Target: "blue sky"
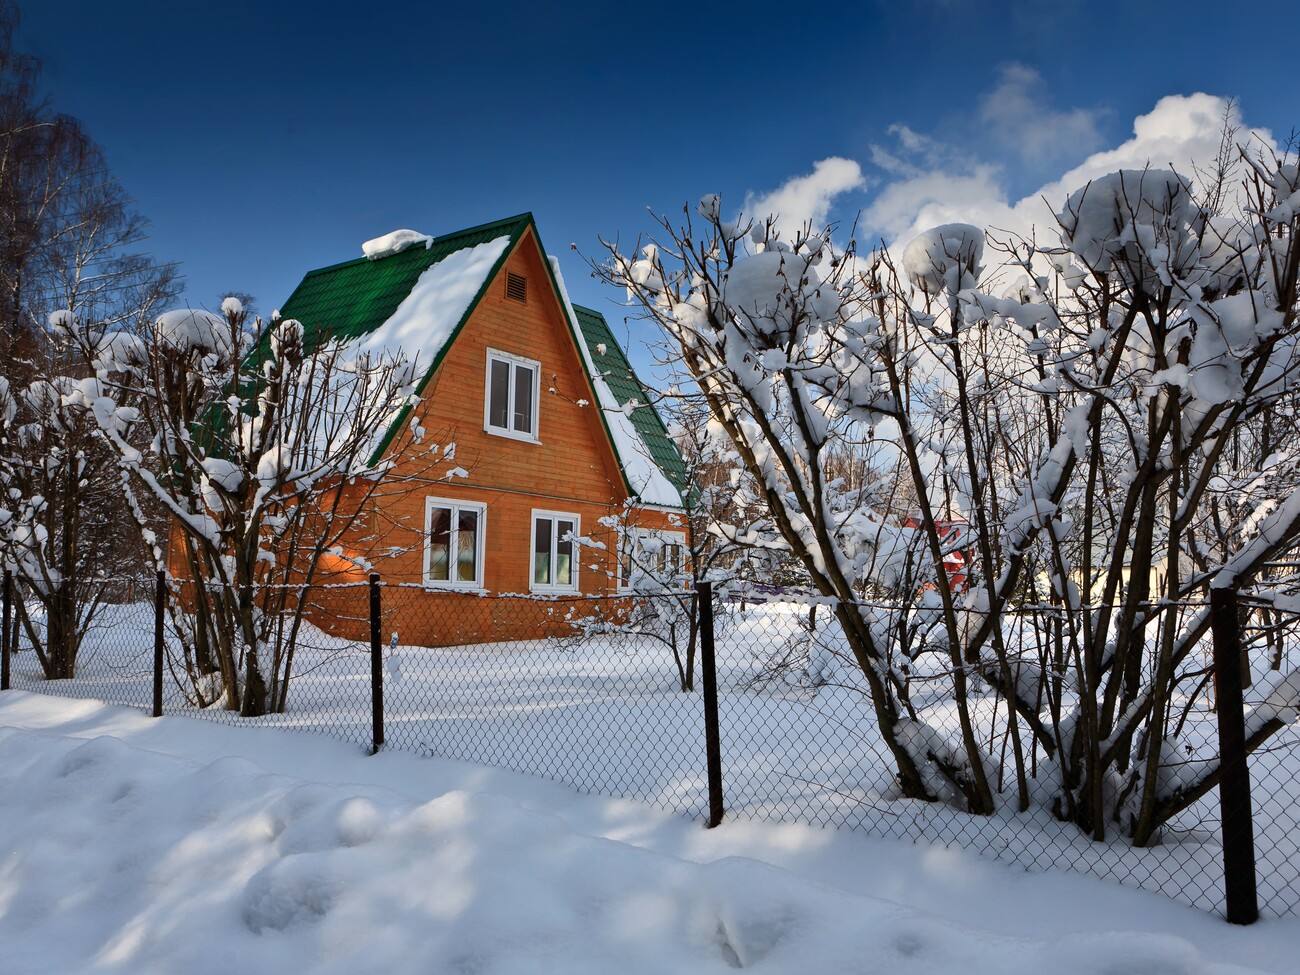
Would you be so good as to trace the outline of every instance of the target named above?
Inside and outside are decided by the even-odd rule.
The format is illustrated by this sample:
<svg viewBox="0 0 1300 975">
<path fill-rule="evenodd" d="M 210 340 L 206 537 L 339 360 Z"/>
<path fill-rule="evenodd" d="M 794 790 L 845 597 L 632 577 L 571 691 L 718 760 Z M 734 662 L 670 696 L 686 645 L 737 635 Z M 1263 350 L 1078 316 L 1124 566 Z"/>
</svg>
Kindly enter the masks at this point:
<svg viewBox="0 0 1300 975">
<path fill-rule="evenodd" d="M 1286 46 L 1269 55 L 1272 37 L 1294 37 L 1300 16 L 1295 3 L 1182 4 L 927 0 L 830 4 L 744 3 L 377 4 L 25 0 L 18 44 L 44 60 L 44 85 L 56 108 L 82 119 L 153 228 L 151 247 L 160 259 L 181 261 L 189 303 L 213 307 L 231 289 L 254 294 L 263 313 L 283 303 L 306 270 L 359 256 L 361 242 L 402 226 L 437 234 L 530 209 L 536 214 L 544 244 L 562 260 L 573 297 L 621 321 L 616 294 L 590 280 L 570 244 L 597 256 L 597 235 L 631 238 L 651 228 L 645 207 L 671 213 L 706 192 L 720 192 L 731 207 L 775 199 L 792 212 L 849 221 L 860 211 L 866 231 L 894 240 L 929 218 L 999 218 L 1070 170 L 1087 175 L 1108 159 L 1204 152 L 1217 100 L 1158 102 L 1199 92 L 1237 99 L 1246 125 L 1267 128 L 1280 143 L 1299 121 L 1297 60 Z M 1146 135 L 1133 137 L 1137 117 L 1147 116 Z M 1089 157 L 1128 144 L 1116 157 Z"/>
</svg>

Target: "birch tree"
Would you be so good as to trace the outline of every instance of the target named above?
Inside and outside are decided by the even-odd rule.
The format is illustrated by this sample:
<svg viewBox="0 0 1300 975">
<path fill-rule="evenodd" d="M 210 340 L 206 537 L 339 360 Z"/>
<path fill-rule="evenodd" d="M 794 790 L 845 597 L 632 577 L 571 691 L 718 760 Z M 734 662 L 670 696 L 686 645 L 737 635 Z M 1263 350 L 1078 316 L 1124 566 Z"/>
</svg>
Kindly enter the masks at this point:
<svg viewBox="0 0 1300 975">
<path fill-rule="evenodd" d="M 110 172 L 102 153 L 77 120 L 56 112 L 37 95 L 40 61 L 13 48 L 17 8 L 0 2 L 0 358 L 0 558 L 16 579 L 15 623 L 37 655 L 47 679 L 74 677 L 80 641 L 96 614 L 108 577 L 137 562 L 132 529 L 115 502 L 116 461 L 99 439 L 88 405 L 99 395 L 90 379 L 90 329 L 129 329 L 146 320 L 174 293 L 175 272 L 140 250 L 147 226 Z"/>
</svg>

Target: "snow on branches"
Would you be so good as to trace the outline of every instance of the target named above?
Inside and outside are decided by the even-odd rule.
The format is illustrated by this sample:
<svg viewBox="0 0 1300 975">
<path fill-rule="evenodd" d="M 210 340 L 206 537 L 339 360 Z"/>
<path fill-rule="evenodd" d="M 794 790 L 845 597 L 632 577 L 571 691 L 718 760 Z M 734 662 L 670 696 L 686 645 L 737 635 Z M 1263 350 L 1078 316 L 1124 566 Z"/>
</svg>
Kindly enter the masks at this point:
<svg viewBox="0 0 1300 975">
<path fill-rule="evenodd" d="M 306 606 L 300 595 L 318 575 L 323 556 L 338 546 L 392 467 L 376 453 L 402 409 L 414 402 L 413 384 L 418 378 L 401 352 L 363 353 L 323 335 L 312 336 L 295 320 L 251 321 L 241 301 L 228 297 L 220 314 L 182 308 L 159 315 L 143 338 L 106 335 L 93 345 L 96 389 L 84 392 L 102 439 L 112 445 L 123 473 L 129 507 L 139 515 L 149 505 L 158 506 L 173 519 L 171 565 L 181 565 L 187 597 L 198 604 L 198 613 L 173 612 L 172 624 L 182 645 L 195 701 L 205 706 L 216 702 L 251 715 L 284 708 L 295 637 Z M 434 464 L 439 446 L 429 441 L 414 451 Z M 168 553 L 154 549 L 159 568 L 168 565 Z"/>
<path fill-rule="evenodd" d="M 912 284 L 925 294 L 936 295 L 946 291 L 953 294 L 975 287 L 978 281 L 984 248 L 984 234 L 981 229 L 965 224 L 949 224 L 934 228 L 921 234 L 904 248 L 902 266 Z"/>
<path fill-rule="evenodd" d="M 96 434 L 103 424 L 121 431 L 135 418 L 132 410 L 119 413 L 98 379 L 90 373 L 87 354 L 102 337 L 102 329 L 88 327 L 69 310 L 50 313 L 40 344 L 43 353 L 22 381 L 0 378 L 0 558 L 13 573 L 23 597 L 15 602 L 16 620 L 35 651 L 48 680 L 75 677 L 79 646 L 98 609 L 105 577 L 121 562 L 127 530 L 114 503 L 115 459 Z"/>
<path fill-rule="evenodd" d="M 1069 194 L 1058 213 L 1059 245 L 1047 246 L 953 223 L 923 233 L 905 247 L 899 265 L 885 249 L 866 256 L 827 228 L 783 239 L 765 216 L 727 218 L 719 197 L 708 196 L 679 224 L 662 217 L 659 236 L 626 253 L 614 243 L 600 272 L 661 328 L 684 379 L 731 441 L 736 457 L 772 515 L 771 528 L 837 610 L 908 796 L 955 796 L 974 812 L 996 807 L 992 780 L 1014 782 L 1021 809 L 1030 804 L 1029 752 L 1039 752 L 1059 769 L 1056 811 L 1099 838 L 1114 827 L 1145 844 L 1214 771 L 1164 791 L 1161 754 L 1175 738 L 1173 705 L 1185 693 L 1208 616 L 1191 606 L 1211 584 L 1252 585 L 1271 593 L 1300 591 L 1300 579 L 1280 578 L 1268 567 L 1300 541 L 1300 432 L 1296 422 L 1299 172 L 1291 159 L 1265 159 L 1242 150 L 1243 207 L 1212 213 L 1190 180 L 1169 170 L 1126 170 L 1097 179 Z M 912 696 L 907 660 L 939 650 L 956 725 L 936 732 Z M 996 758 L 976 735 L 973 699 L 981 686 L 998 692 L 1008 743 Z M 1068 621 L 1055 644 L 1027 645 L 1027 611 Z M 849 486 L 835 465 L 847 455 L 871 473 Z M 909 615 L 918 625 L 885 624 Z"/>
</svg>

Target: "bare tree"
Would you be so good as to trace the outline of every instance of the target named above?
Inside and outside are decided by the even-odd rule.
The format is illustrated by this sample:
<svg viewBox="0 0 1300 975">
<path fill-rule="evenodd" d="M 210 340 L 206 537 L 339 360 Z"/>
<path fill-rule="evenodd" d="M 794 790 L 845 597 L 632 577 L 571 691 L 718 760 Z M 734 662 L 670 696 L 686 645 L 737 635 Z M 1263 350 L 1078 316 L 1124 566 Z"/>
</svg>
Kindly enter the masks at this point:
<svg viewBox="0 0 1300 975">
<path fill-rule="evenodd" d="M 1298 350 L 1296 161 L 1242 151 L 1244 207 L 1232 210 L 1217 183 L 1207 208 L 1177 173 L 1152 170 L 1114 173 L 1071 194 L 1059 214 L 1060 246 L 995 237 L 996 270 L 985 270 L 986 233 L 963 224 L 935 228 L 906 247 L 900 268 L 886 251 L 864 258 L 806 227 L 784 241 L 773 222 L 727 221 L 715 196 L 679 224 L 661 219 L 662 238 L 628 255 L 613 243 L 603 272 L 660 326 L 760 493 L 777 530 L 834 611 L 859 668 L 905 796 L 953 799 L 974 813 L 990 813 L 1008 782 L 1022 810 L 1032 802 L 1028 779 L 1040 755 L 1058 776 L 1054 810 L 1097 839 L 1116 829 L 1140 846 L 1157 841 L 1161 824 L 1217 783 L 1217 758 L 1189 757 L 1177 742 L 1201 672 L 1196 648 L 1209 623 L 1204 601 L 1210 586 L 1251 587 L 1256 600 L 1290 599 L 1295 577 L 1272 568 L 1300 539 L 1300 447 L 1288 436 L 1300 371 Z M 876 493 L 832 475 L 851 443 L 881 443 L 884 473 L 892 456 L 906 488 Z M 1258 747 L 1295 712 L 1300 676 L 1291 675 L 1249 716 L 1249 747 Z M 944 689 L 940 714 L 913 701 L 906 675 L 918 654 L 939 653 L 933 682 Z M 855 599 L 865 586 L 889 603 L 883 610 Z"/>
<path fill-rule="evenodd" d="M 732 476 L 744 473 L 730 463 L 697 404 L 680 398 L 659 401 L 657 408 L 670 418 L 670 433 L 684 463 L 683 513 L 646 519 L 642 507 L 629 502 L 619 515 L 602 518 L 602 523 L 614 530 L 618 543 L 618 580 L 622 588 L 636 595 L 630 616 L 620 611 L 594 623 L 657 641 L 670 651 L 682 692 L 694 692 L 700 635 L 697 599 L 701 581 L 711 581 L 720 610 L 745 571 L 750 554 L 758 547 L 754 525 L 741 530 L 744 491 Z M 715 612 L 715 625 L 725 621 L 726 612 Z"/>
<path fill-rule="evenodd" d="M 308 333 L 298 321 L 249 322 L 239 299 L 227 298 L 221 315 L 183 309 L 160 315 L 143 341 L 106 342 L 97 361 L 112 402 L 95 413 L 129 478 L 126 495 L 137 513 L 144 497 L 161 504 L 173 520 L 169 553 L 161 539 L 147 537 L 160 567 L 169 561 L 183 576 L 172 580 L 182 596 L 172 607 L 172 628 L 181 643 L 192 697 L 199 706 L 218 704 L 247 716 L 285 709 L 299 631 L 308 613 L 310 590 L 324 580 L 323 560 L 358 522 L 392 466 L 375 455 L 385 432 L 412 395 L 413 365 L 400 355 L 358 356 L 326 335 Z M 445 459 L 451 468 L 450 447 L 424 442 L 405 459 L 427 457 L 426 473 Z M 149 447 L 143 451 L 134 446 L 133 431 Z"/>
<path fill-rule="evenodd" d="M 54 112 L 35 94 L 40 62 L 12 49 L 17 10 L 12 4 L 0 3 L 0 326 L 7 409 L 0 412 L 0 482 L 0 545 L 7 565 L 15 570 L 20 594 L 15 615 L 50 679 L 73 677 L 81 639 L 97 611 L 106 576 L 135 558 L 139 545 L 115 502 L 116 459 L 98 438 L 88 405 L 97 397 L 91 379 L 89 322 L 98 333 L 134 328 L 175 293 L 175 272 L 135 249 L 143 243 L 146 225 L 108 170 L 102 154 L 76 120 Z"/>
</svg>

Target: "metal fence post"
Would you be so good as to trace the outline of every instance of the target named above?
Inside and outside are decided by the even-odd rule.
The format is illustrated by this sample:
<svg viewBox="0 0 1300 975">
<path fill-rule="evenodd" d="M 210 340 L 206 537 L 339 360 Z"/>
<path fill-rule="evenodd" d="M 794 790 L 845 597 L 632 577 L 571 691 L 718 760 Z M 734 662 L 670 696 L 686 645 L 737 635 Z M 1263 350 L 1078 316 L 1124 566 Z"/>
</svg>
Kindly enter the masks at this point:
<svg viewBox="0 0 1300 975">
<path fill-rule="evenodd" d="M 383 709 L 383 666 L 382 655 L 380 577 L 375 572 L 369 575 L 369 605 L 371 648 L 372 741 L 371 754 L 377 754 L 384 742 Z"/>
<path fill-rule="evenodd" d="M 3 606 L 2 617 L 3 633 L 0 639 L 0 690 L 8 690 L 11 686 L 11 664 L 10 657 L 11 651 L 10 640 L 11 636 L 12 590 L 12 575 L 10 570 L 5 569 L 3 573 Z"/>
<path fill-rule="evenodd" d="M 724 813 L 724 801 L 722 779 L 714 633 L 712 584 L 704 580 L 697 587 L 700 618 L 701 678 L 703 695 L 709 804 L 708 828 L 713 828 L 721 823 Z"/>
<path fill-rule="evenodd" d="M 157 570 L 156 578 L 154 628 L 153 696 L 152 713 L 155 718 L 163 715 L 164 624 L 164 614 L 167 595 L 166 570 Z"/>
<path fill-rule="evenodd" d="M 1211 588 L 1211 622 L 1221 771 L 1219 783 L 1226 919 L 1233 924 L 1251 924 L 1258 919 L 1258 900 L 1250 780 L 1245 744 L 1241 643 L 1237 593 L 1233 589 Z"/>
</svg>

